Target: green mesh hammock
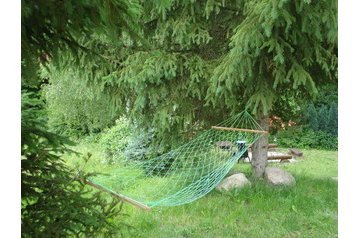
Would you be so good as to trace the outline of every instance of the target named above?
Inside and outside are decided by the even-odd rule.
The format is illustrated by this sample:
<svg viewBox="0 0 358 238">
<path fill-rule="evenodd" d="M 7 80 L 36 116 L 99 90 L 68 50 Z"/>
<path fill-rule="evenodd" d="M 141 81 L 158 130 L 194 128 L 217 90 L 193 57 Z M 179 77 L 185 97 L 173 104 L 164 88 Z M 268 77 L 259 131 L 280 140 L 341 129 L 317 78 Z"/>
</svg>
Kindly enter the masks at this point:
<svg viewBox="0 0 358 238">
<path fill-rule="evenodd" d="M 101 190 L 111 193 L 112 195 L 139 207 L 146 209 L 159 206 L 175 206 L 189 203 L 202 197 L 214 189 L 217 185 L 244 154 L 248 149 L 262 134 L 266 133 L 252 117 L 245 111 L 199 134 L 192 140 L 176 149 L 155 158 L 144 161 L 123 160 L 110 175 L 100 175 L 89 178 L 85 182 Z"/>
</svg>

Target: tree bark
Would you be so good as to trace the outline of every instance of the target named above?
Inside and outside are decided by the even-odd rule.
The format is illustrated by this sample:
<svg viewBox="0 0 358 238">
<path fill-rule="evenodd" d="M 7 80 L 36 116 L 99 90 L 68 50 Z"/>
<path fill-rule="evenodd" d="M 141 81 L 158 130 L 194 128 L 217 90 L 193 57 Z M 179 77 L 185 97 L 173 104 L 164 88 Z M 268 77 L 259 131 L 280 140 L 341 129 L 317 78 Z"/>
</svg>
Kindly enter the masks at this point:
<svg viewBox="0 0 358 238">
<path fill-rule="evenodd" d="M 268 134 L 263 134 L 253 145 L 252 150 L 253 148 L 251 164 L 253 175 L 258 178 L 263 177 L 264 172 L 268 162 L 267 163 L 268 149 Z M 269 129 L 269 119 L 268 115 L 262 115 L 258 118 L 258 122 L 262 128 L 264 130 L 268 131 Z"/>
</svg>

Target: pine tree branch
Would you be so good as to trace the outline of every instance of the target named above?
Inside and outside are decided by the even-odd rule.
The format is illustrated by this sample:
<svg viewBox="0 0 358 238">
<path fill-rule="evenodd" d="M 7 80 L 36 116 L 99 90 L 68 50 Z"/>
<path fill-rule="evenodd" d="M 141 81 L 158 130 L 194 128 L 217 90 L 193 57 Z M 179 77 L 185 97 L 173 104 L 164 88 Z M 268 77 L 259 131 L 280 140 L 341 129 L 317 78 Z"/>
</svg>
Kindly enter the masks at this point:
<svg viewBox="0 0 358 238">
<path fill-rule="evenodd" d="M 92 54 L 101 58 L 113 64 L 120 65 L 121 63 L 121 62 L 115 59 L 110 58 L 107 56 L 105 56 L 94 50 L 90 48 L 84 46 L 79 43 L 71 37 L 73 39 L 64 38 L 66 37 L 61 36 L 60 39 L 65 42 L 68 46 L 72 47 L 77 48 L 85 52 L 86 53 Z"/>
</svg>

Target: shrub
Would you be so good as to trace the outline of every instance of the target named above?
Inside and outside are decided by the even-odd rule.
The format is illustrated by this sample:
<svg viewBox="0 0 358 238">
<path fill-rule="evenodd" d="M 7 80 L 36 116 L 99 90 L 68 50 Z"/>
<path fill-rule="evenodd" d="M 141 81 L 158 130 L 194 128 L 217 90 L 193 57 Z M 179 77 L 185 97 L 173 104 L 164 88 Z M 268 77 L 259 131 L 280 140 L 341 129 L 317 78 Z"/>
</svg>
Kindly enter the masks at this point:
<svg viewBox="0 0 358 238">
<path fill-rule="evenodd" d="M 104 93 L 101 93 L 92 86 L 87 83 L 83 76 L 76 72 L 69 69 L 59 71 L 55 66 L 49 65 L 47 70 L 43 69 L 42 74 L 42 78 L 48 78 L 49 82 L 43 89 L 47 107 L 49 120 L 48 122 L 50 129 L 57 133 L 69 136 L 78 137 L 92 133 L 97 133 L 106 128 L 114 124 L 115 120 L 118 116 L 118 111 L 110 109 L 114 107 L 108 106 L 111 102 L 110 96 Z"/>
<path fill-rule="evenodd" d="M 329 110 L 328 121 L 326 127 L 326 131 L 332 134 L 333 135 L 338 135 L 338 108 L 337 104 L 332 104 L 332 105 Z"/>
<path fill-rule="evenodd" d="M 152 145 L 153 140 L 154 136 L 154 131 L 151 129 L 147 130 L 138 128 L 136 128 L 131 136 L 131 137 L 127 146 L 124 151 L 124 155 L 127 159 L 134 160 L 143 160 L 151 158 L 155 156 L 156 154 L 153 146 Z"/>
<path fill-rule="evenodd" d="M 104 163 L 115 163 L 115 162 L 125 158 L 124 153 L 125 148 L 127 147 L 131 137 L 132 130 L 130 129 L 130 125 L 128 120 L 124 118 L 119 118 L 116 122 L 114 126 L 109 129 L 104 131 L 101 135 L 99 141 L 103 149 L 105 159 Z"/>
<path fill-rule="evenodd" d="M 153 141 L 154 133 L 151 129 L 147 130 L 136 127 L 130 124 L 128 120 L 124 118 L 119 118 L 114 126 L 109 129 L 104 131 L 101 135 L 99 142 L 103 148 L 103 152 L 105 156 L 105 163 L 115 163 L 119 161 L 124 159 L 133 160 L 144 160 L 152 157 L 156 155 L 155 150 L 151 146 Z"/>
<path fill-rule="evenodd" d="M 318 107 L 313 104 L 309 104 L 307 107 L 306 112 L 306 118 L 308 125 L 311 130 L 316 131 L 316 132 L 321 131 L 337 136 L 338 134 L 338 107 L 336 103 L 331 103 L 327 105 L 322 105 Z"/>
<path fill-rule="evenodd" d="M 274 139 L 280 146 L 285 147 L 311 148 L 322 149 L 334 150 L 338 149 L 338 137 L 331 134 L 323 131 L 315 131 L 309 128 L 302 127 L 296 126 L 298 127 L 290 127 L 289 129 L 280 131 L 276 134 L 272 136 L 271 140 Z"/>
<path fill-rule="evenodd" d="M 306 110 L 307 110 L 307 113 L 306 118 L 308 122 L 309 127 L 313 130 L 315 131 L 319 130 L 318 115 L 317 111 L 314 105 L 313 104 L 309 104 Z"/>
</svg>

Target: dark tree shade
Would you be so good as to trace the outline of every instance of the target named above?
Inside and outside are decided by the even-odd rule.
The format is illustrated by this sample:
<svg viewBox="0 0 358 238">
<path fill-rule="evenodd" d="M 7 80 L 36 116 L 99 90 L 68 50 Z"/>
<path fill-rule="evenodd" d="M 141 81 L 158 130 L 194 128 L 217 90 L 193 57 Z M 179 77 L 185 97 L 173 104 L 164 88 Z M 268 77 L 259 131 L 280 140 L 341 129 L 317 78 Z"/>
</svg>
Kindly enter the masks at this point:
<svg viewBox="0 0 358 238">
<path fill-rule="evenodd" d="M 23 237 L 63 237 L 83 235 L 94 236 L 98 233 L 116 237 L 123 227 L 115 227 L 109 221 L 114 218 L 119 219 L 120 212 L 120 208 L 115 200 L 110 201 L 104 197 L 99 192 L 95 193 L 90 189 L 76 179 L 75 171 L 70 171 L 65 165 L 61 157 L 66 152 L 70 152 L 67 146 L 71 144 L 67 139 L 47 131 L 46 124 L 46 115 L 43 109 L 43 102 L 33 93 L 22 92 L 22 118 L 21 141 L 21 220 Z"/>
<path fill-rule="evenodd" d="M 133 17 L 139 13 L 136 4 L 121 0 L 107 1 L 66 0 L 62 1 L 46 0 L 22 0 L 21 34 L 22 98 L 21 147 L 21 186 L 22 190 L 21 199 L 22 237 L 98 237 L 98 233 L 107 236 L 118 237 L 124 227 L 116 227 L 110 223 L 110 219 L 119 219 L 120 209 L 117 205 L 118 201 L 105 198 L 86 187 L 76 179 L 76 174 L 68 169 L 61 158 L 62 154 L 68 151 L 69 140 L 51 132 L 47 128 L 47 118 L 39 91 L 43 84 L 49 82 L 40 80 L 39 73 L 39 68 L 49 62 L 56 65 L 62 57 L 69 56 L 68 64 L 78 67 L 87 65 L 83 57 L 100 59 L 108 61 L 105 57 L 98 52 L 98 47 L 88 46 L 83 39 L 105 34 L 113 40 L 119 38 L 125 29 L 128 35 L 135 37 Z M 93 65 L 92 61 L 87 62 Z"/>
</svg>

